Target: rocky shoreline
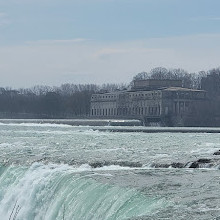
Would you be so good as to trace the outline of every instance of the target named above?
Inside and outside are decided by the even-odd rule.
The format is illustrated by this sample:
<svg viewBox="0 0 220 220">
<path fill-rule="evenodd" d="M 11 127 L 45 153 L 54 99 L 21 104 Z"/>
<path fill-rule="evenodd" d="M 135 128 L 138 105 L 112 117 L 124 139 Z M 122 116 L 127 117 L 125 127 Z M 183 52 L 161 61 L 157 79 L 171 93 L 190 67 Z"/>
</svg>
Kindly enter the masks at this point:
<svg viewBox="0 0 220 220">
<path fill-rule="evenodd" d="M 215 168 L 220 169 L 220 158 L 206 159 L 208 158 L 202 158 L 195 161 L 187 162 L 188 163 L 175 162 L 168 164 L 158 164 L 156 163 L 151 165 L 152 168 Z"/>
<path fill-rule="evenodd" d="M 164 164 L 158 163 L 154 163 L 149 166 L 151 168 L 194 168 L 192 169 L 199 168 L 213 168 L 220 169 L 220 157 L 216 157 L 214 158 L 201 158 L 197 160 L 184 163 L 179 162 L 165 163 Z M 98 168 L 106 166 L 117 165 L 122 167 L 139 168 L 144 167 L 144 165 L 138 162 L 120 161 L 116 161 L 112 162 L 108 161 L 99 161 L 95 162 L 92 162 L 88 164 L 93 168 Z M 212 154 L 215 156 L 220 156 L 220 150 L 219 150 L 215 152 Z"/>
</svg>

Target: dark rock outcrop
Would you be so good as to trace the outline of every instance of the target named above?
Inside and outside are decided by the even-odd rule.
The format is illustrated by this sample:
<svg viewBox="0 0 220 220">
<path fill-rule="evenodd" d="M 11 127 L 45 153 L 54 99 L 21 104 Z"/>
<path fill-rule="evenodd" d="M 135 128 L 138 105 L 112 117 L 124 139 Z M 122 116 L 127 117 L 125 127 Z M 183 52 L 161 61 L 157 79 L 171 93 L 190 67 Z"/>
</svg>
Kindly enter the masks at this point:
<svg viewBox="0 0 220 220">
<path fill-rule="evenodd" d="M 161 164 L 157 163 L 159 164 L 153 164 L 152 167 L 157 168 L 169 168 L 170 166 L 170 164 Z"/>
<path fill-rule="evenodd" d="M 199 163 L 198 162 L 194 162 L 188 167 L 191 168 L 199 168 Z"/>
<path fill-rule="evenodd" d="M 220 155 L 220 150 L 219 150 L 215 152 L 214 151 L 213 155 Z"/>
<path fill-rule="evenodd" d="M 183 163 L 175 162 L 177 163 L 172 163 L 171 166 L 173 168 L 183 168 L 184 166 L 184 164 Z"/>
<path fill-rule="evenodd" d="M 220 169 L 220 158 L 211 158 L 213 159 L 205 158 L 201 158 L 194 161 L 190 161 L 186 163 L 177 162 L 167 163 L 153 163 L 149 166 L 152 168 L 180 168 L 215 168 Z M 144 166 L 142 164 L 138 162 L 122 161 L 95 161 L 88 164 L 93 168 L 98 168 L 106 166 L 117 165 L 123 167 L 139 168 Z M 220 151 L 218 151 L 219 153 L 220 156 Z"/>
<path fill-rule="evenodd" d="M 164 164 L 156 163 L 154 163 L 150 166 L 153 168 L 209 168 L 216 167 L 216 168 L 220 167 L 220 159 L 216 158 L 212 159 L 204 158 L 203 158 L 185 163 L 176 162 Z"/>
<path fill-rule="evenodd" d="M 211 159 L 201 158 L 203 159 L 198 159 L 197 162 L 200 163 L 211 163 L 212 160 Z"/>
<path fill-rule="evenodd" d="M 211 159 L 201 158 L 203 159 L 199 159 L 196 161 L 192 162 L 192 164 L 188 167 L 191 168 L 198 168 L 203 164 L 207 164 L 212 162 L 212 160 Z"/>
</svg>

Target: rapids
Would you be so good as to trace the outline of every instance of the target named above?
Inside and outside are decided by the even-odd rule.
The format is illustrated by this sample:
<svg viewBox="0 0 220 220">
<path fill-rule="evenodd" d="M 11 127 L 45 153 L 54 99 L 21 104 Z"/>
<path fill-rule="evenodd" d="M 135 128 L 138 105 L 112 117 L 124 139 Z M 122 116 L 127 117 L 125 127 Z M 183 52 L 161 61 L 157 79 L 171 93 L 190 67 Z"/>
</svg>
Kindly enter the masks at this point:
<svg viewBox="0 0 220 220">
<path fill-rule="evenodd" d="M 30 124 L 0 124 L 0 220 L 12 219 L 21 220 L 73 220 L 71 219 L 81 220 L 164 219 L 218 219 L 220 215 L 219 168 L 219 155 L 212 154 L 220 149 L 220 133 L 176 133 L 168 132 L 164 133 L 120 132 L 99 131 L 91 126 L 76 126 L 49 124 Z M 196 161 L 201 161 L 200 158 L 208 158 L 204 161 L 214 161 L 213 166 L 201 164 L 195 169 L 190 168 L 190 164 Z M 103 129 L 110 127 L 99 127 Z"/>
</svg>

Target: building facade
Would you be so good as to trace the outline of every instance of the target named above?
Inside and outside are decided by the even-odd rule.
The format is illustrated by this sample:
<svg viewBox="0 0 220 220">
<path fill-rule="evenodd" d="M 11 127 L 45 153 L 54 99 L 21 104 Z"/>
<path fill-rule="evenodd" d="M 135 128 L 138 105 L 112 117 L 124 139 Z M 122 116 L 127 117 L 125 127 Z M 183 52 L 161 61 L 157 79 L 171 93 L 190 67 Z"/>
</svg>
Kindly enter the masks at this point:
<svg viewBox="0 0 220 220">
<path fill-rule="evenodd" d="M 98 118 L 109 118 L 132 119 L 140 119 L 146 122 L 156 122 L 163 121 L 168 118 L 177 117 L 182 117 L 191 113 L 196 105 L 205 101 L 206 99 L 206 92 L 202 90 L 196 90 L 179 87 L 182 83 L 178 80 L 173 81 L 155 80 L 153 81 L 143 80 L 144 82 L 139 81 L 134 83 L 134 87 L 129 90 L 120 91 L 109 93 L 101 93 L 93 94 L 91 98 L 91 108 L 90 113 L 91 117 Z M 175 87 L 169 87 L 169 84 L 173 86 L 178 85 Z"/>
<path fill-rule="evenodd" d="M 207 76 L 202 78 L 201 83 L 201 87 L 202 89 L 207 91 L 209 98 L 211 98 L 212 100 L 212 98 L 216 99 L 216 97 L 220 97 L 220 74 L 210 74 L 212 75 L 207 75 Z"/>
</svg>

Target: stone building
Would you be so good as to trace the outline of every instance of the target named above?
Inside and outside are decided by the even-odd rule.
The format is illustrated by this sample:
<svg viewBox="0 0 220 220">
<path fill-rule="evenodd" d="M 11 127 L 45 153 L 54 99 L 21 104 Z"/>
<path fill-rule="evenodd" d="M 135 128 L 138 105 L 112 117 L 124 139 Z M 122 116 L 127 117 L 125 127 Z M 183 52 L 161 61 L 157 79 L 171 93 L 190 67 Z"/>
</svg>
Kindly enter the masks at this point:
<svg viewBox="0 0 220 220">
<path fill-rule="evenodd" d="M 202 78 L 201 83 L 201 87 L 202 89 L 207 91 L 209 98 L 213 98 L 215 99 L 216 97 L 220 97 L 220 74 L 209 74 L 211 75 L 207 75 L 207 76 Z"/>
<path fill-rule="evenodd" d="M 145 122 L 145 124 L 152 122 L 159 122 L 165 124 L 184 125 L 182 118 L 191 115 L 195 108 L 206 100 L 206 92 L 202 90 L 196 90 L 184 88 L 181 87 L 182 83 L 180 80 L 140 80 L 134 82 L 133 86 L 130 90 L 126 90 L 108 93 L 101 93 L 93 94 L 91 98 L 91 107 L 90 116 L 96 118 L 109 118 L 132 119 L 140 119 Z"/>
<path fill-rule="evenodd" d="M 208 126 L 212 126 L 219 127 L 220 125 L 220 110 L 219 112 L 220 106 L 220 74 L 219 70 L 215 72 L 202 78 L 201 83 L 201 88 L 207 91 L 208 100 L 209 100 L 207 111 L 206 111 L 209 116 L 209 122 Z"/>
</svg>

